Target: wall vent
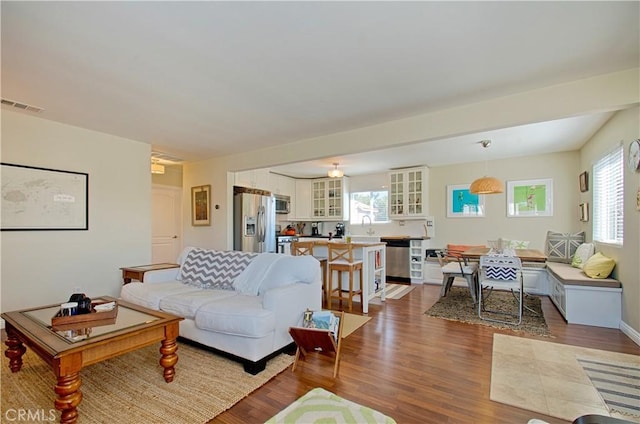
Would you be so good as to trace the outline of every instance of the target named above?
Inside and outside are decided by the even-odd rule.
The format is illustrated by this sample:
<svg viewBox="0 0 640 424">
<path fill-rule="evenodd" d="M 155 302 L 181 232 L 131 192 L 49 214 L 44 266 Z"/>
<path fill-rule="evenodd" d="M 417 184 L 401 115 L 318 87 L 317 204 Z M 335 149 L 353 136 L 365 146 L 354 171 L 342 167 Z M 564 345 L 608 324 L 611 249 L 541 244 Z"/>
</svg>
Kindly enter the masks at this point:
<svg viewBox="0 0 640 424">
<path fill-rule="evenodd" d="M 45 109 L 38 107 L 34 106 L 23 103 L 8 99 L 2 98 L 1 100 L 1 104 L 27 111 L 31 112 L 38 113 L 42 112 Z"/>
</svg>

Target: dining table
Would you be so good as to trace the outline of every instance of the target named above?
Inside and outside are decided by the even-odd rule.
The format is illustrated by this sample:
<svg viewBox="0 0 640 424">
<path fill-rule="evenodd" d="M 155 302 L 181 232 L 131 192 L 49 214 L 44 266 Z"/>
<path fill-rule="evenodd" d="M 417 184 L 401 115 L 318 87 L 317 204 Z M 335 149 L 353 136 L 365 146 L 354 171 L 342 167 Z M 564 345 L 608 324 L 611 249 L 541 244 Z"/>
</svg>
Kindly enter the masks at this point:
<svg viewBox="0 0 640 424">
<path fill-rule="evenodd" d="M 542 252 L 538 250 L 534 249 L 513 249 L 517 257 L 521 259 L 522 262 L 532 262 L 543 263 L 547 261 L 547 256 Z M 487 247 L 472 247 L 462 252 L 462 257 L 468 260 L 479 261 L 481 256 L 488 255 L 491 249 Z"/>
</svg>

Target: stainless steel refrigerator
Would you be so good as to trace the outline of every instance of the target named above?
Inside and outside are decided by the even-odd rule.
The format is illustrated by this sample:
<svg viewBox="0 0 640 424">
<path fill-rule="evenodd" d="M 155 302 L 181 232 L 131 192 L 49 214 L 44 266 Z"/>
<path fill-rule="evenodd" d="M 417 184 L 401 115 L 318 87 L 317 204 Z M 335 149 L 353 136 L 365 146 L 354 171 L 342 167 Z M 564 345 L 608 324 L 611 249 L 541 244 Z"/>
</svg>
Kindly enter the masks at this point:
<svg viewBox="0 0 640 424">
<path fill-rule="evenodd" d="M 265 252 L 276 252 L 275 209 L 275 201 L 270 192 L 262 190 L 234 186 L 234 250 L 260 253 Z"/>
</svg>

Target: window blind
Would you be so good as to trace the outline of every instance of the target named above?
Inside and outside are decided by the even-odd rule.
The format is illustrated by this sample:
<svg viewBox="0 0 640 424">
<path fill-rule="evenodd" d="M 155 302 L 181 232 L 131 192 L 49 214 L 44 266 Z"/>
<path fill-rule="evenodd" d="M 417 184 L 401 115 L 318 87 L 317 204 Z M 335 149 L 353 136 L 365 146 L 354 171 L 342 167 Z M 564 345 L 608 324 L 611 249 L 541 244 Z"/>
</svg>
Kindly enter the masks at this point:
<svg viewBox="0 0 640 424">
<path fill-rule="evenodd" d="M 593 239 L 600 242 L 623 245 L 623 224 L 624 220 L 623 199 L 624 186 L 623 181 L 624 166 L 623 149 L 622 145 L 595 162 L 593 170 Z"/>
</svg>

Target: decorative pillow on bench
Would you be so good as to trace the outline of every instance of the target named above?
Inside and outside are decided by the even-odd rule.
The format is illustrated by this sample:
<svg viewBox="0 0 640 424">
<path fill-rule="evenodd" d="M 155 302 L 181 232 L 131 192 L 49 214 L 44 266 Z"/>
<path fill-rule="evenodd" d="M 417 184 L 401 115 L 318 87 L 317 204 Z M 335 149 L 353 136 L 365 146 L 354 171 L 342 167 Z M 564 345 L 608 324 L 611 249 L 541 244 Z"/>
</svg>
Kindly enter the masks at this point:
<svg viewBox="0 0 640 424">
<path fill-rule="evenodd" d="M 587 260 L 593 255 L 595 251 L 595 247 L 593 243 L 582 243 L 576 250 L 572 260 L 571 265 L 576 268 L 582 269 Z"/>
<path fill-rule="evenodd" d="M 583 231 L 576 233 L 561 233 L 550 231 L 547 232 L 546 249 L 547 260 L 553 262 L 571 263 L 573 257 L 577 249 L 585 240 L 585 232 Z"/>
<path fill-rule="evenodd" d="M 586 275 L 592 278 L 603 279 L 608 278 L 612 271 L 615 266 L 615 260 L 606 256 L 599 252 L 596 253 L 587 260 L 583 267 L 583 270 Z"/>
</svg>

